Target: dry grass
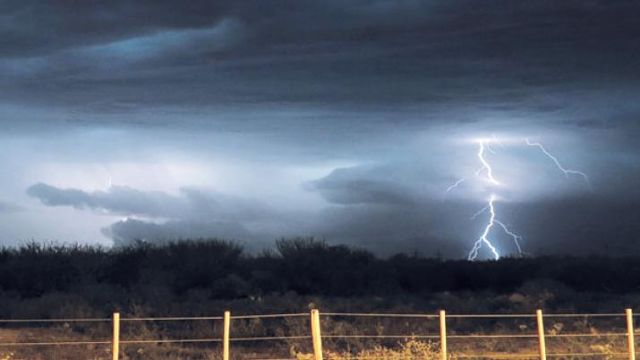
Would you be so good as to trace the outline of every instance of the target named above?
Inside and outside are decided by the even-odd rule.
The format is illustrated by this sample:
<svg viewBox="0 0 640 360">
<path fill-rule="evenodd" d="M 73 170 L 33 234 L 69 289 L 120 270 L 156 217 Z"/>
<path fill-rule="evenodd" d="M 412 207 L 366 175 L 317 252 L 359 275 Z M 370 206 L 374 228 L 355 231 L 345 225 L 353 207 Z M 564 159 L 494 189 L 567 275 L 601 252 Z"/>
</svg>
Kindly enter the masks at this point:
<svg viewBox="0 0 640 360">
<path fill-rule="evenodd" d="M 425 342 L 413 339 L 409 339 L 392 348 L 381 346 L 376 346 L 371 349 L 367 349 L 355 352 L 344 352 L 326 351 L 324 358 L 328 360 L 440 360 L 439 347 L 437 343 L 429 342 Z M 620 358 L 620 345 L 610 341 L 602 341 L 598 344 L 592 343 L 591 344 L 573 340 L 568 340 L 565 345 L 564 352 L 569 353 L 590 353 L 589 358 L 604 360 L 611 360 Z M 537 354 L 526 348 L 522 348 L 516 343 L 507 343 L 506 346 L 510 351 L 493 352 L 491 351 L 479 351 L 474 354 L 482 354 L 484 359 L 492 359 L 492 355 L 496 359 L 504 359 L 511 355 L 516 355 L 533 354 L 532 358 L 537 358 Z M 565 356 L 554 356 L 554 359 L 567 360 L 577 360 L 585 357 L 577 355 L 567 355 Z M 313 354 L 295 354 L 296 360 L 313 360 Z M 449 353 L 449 359 L 455 360 L 460 358 L 456 352 Z M 473 352 L 465 352 L 468 354 Z"/>
<path fill-rule="evenodd" d="M 322 320 L 324 339 L 325 360 L 419 359 L 424 360 L 439 359 L 439 343 L 409 337 L 403 341 L 387 339 L 351 337 L 355 335 L 437 334 L 437 322 L 433 321 L 389 318 L 375 319 L 364 318 L 327 317 Z M 551 318 L 546 321 L 548 354 L 590 353 L 592 358 L 607 360 L 617 358 L 627 350 L 624 323 L 620 318 Z M 4 342 L 56 341 L 85 341 L 106 340 L 110 338 L 110 323 L 72 324 L 5 327 L 0 330 L 0 339 Z M 220 323 L 215 321 L 189 322 L 123 322 L 122 337 L 127 340 L 210 338 L 218 338 L 221 333 Z M 457 359 L 459 355 L 482 355 L 487 359 L 529 354 L 536 358 L 537 338 L 452 338 L 449 343 L 450 359 Z M 209 342 L 200 344 L 122 344 L 121 360 L 157 359 L 162 360 L 212 360 L 220 358 L 220 343 Z M 0 360 L 58 360 L 110 360 L 109 345 L 56 346 L 0 348 Z M 294 358 L 300 360 L 313 359 L 310 338 L 273 341 L 232 342 L 232 356 L 233 360 L 265 358 Z M 309 335 L 309 326 L 307 317 L 233 320 L 232 337 L 281 337 Z M 530 319 L 519 320 L 503 319 L 499 321 L 485 320 L 450 319 L 450 335 L 479 335 L 488 334 L 511 335 L 535 335 L 535 326 Z M 581 357 L 568 355 L 552 357 L 561 360 L 573 360 Z M 584 333 L 587 337 L 557 337 Z"/>
<path fill-rule="evenodd" d="M 391 348 L 380 346 L 376 346 L 371 349 L 366 349 L 355 353 L 327 351 L 324 357 L 328 360 L 362 360 L 366 359 L 405 360 L 435 360 L 439 359 L 439 351 L 437 346 L 430 342 L 424 342 L 413 339 L 410 339 L 398 344 L 397 348 Z M 296 360 L 313 360 L 313 354 L 296 354 Z"/>
</svg>

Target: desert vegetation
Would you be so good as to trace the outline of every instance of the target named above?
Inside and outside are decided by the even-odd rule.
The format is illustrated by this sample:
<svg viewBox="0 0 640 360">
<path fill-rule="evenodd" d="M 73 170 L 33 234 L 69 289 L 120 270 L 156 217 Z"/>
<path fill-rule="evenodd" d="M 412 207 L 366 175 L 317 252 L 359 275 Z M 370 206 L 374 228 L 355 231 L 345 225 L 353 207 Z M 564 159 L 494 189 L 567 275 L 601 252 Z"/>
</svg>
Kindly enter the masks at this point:
<svg viewBox="0 0 640 360">
<path fill-rule="evenodd" d="M 339 313 L 403 313 L 434 314 L 443 307 L 451 314 L 530 313 L 540 307 L 548 313 L 620 312 L 627 307 L 637 308 L 640 303 L 640 268 L 637 258 L 569 257 L 514 258 L 497 261 L 471 262 L 400 254 L 386 258 L 379 258 L 364 250 L 308 239 L 284 239 L 276 242 L 272 251 L 252 255 L 233 242 L 218 240 L 183 241 L 154 246 L 143 242 L 119 248 L 30 244 L 17 248 L 5 248 L 0 251 L 0 319 L 105 318 L 103 323 L 0 323 L 0 335 L 4 342 L 87 340 L 110 340 L 110 314 L 118 310 L 124 317 L 219 316 L 227 309 L 234 314 L 304 313 L 313 308 Z M 422 320 L 351 318 L 337 316 L 322 318 L 324 333 L 336 337 L 324 340 L 328 359 L 384 358 L 393 359 L 428 359 L 436 354 L 437 343 L 411 336 L 423 334 L 437 334 L 437 323 Z M 123 322 L 122 339 L 217 338 L 221 332 L 220 321 L 192 321 L 188 322 Z M 214 359 L 219 355 L 217 342 L 203 344 L 135 344 L 123 346 L 123 359 Z M 232 334 L 236 337 L 265 336 L 305 336 L 309 334 L 308 318 L 234 320 Z M 478 320 L 452 319 L 449 325 L 453 335 L 486 333 L 525 334 L 535 333 L 535 324 L 531 318 L 519 319 L 482 319 Z M 0 349 L 0 359 L 103 359 L 108 357 L 109 345 L 92 345 L 73 352 L 63 346 L 34 349 Z M 268 355 L 303 360 L 310 355 L 310 342 L 304 338 L 263 344 L 250 342 L 234 345 L 237 358 L 259 358 Z M 599 334 L 624 331 L 623 319 L 578 318 L 574 319 L 550 319 L 547 328 L 550 334 L 590 333 Z M 507 341 L 457 342 L 453 345 L 458 353 L 481 351 L 486 353 L 535 352 L 535 338 Z M 623 338 L 566 339 L 554 346 L 560 351 L 614 354 L 624 348 Z M 338 336 L 400 334 L 407 338 L 387 339 L 342 339 Z"/>
<path fill-rule="evenodd" d="M 386 258 L 379 258 L 364 250 L 308 239 L 286 239 L 275 242 L 274 250 L 255 254 L 245 253 L 241 247 L 231 242 L 216 240 L 183 241 L 156 246 L 140 242 L 127 247 L 109 249 L 86 246 L 60 246 L 33 244 L 0 250 L 0 318 L 16 317 L 109 314 L 112 310 L 132 311 L 143 307 L 148 311 L 201 313 L 212 308 L 196 306 L 171 308 L 171 303 L 181 304 L 194 300 L 201 304 L 233 303 L 264 304 L 275 298 L 288 299 L 302 297 L 323 299 L 340 298 L 343 304 L 357 303 L 362 298 L 383 299 L 369 304 L 374 309 L 391 305 L 399 296 L 404 300 L 399 303 L 414 307 L 416 311 L 434 311 L 446 303 L 449 309 L 457 312 L 506 311 L 531 310 L 542 305 L 565 311 L 586 311 L 619 309 L 621 305 L 633 305 L 635 297 L 626 296 L 640 290 L 640 263 L 637 258 L 571 257 L 511 258 L 495 261 L 473 262 L 422 257 L 418 255 L 400 254 Z M 468 308 L 469 297 L 478 299 Z M 73 314 L 69 314 L 69 304 L 73 304 Z M 497 299 L 507 299 L 502 305 Z"/>
</svg>

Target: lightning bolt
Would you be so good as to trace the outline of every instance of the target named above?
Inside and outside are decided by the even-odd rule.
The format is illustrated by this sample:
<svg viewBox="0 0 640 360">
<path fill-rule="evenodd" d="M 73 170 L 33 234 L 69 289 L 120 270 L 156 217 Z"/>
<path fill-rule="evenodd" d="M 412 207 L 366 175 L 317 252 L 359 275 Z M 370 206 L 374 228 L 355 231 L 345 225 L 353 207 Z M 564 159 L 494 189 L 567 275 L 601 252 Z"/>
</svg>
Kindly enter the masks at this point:
<svg viewBox="0 0 640 360">
<path fill-rule="evenodd" d="M 484 213 L 489 212 L 489 218 L 479 238 L 474 242 L 473 246 L 468 255 L 468 260 L 476 260 L 483 246 L 487 247 L 495 260 L 499 260 L 501 256 L 496 247 L 492 242 L 490 237 L 495 228 L 499 228 L 504 234 L 512 239 L 516 247 L 519 254 L 523 254 L 521 243 L 522 237 L 510 229 L 505 223 L 498 219 L 496 211 L 496 205 L 498 198 L 494 191 L 489 198 L 486 205 L 470 217 L 472 221 Z M 483 139 L 477 140 L 478 149 L 476 154 L 481 166 L 475 173 L 475 176 L 480 176 L 484 174 L 484 179 L 492 185 L 497 186 L 502 184 L 494 176 L 494 172 L 490 163 L 485 156 L 487 151 L 493 154 L 495 152 L 491 145 L 495 143 L 501 147 L 505 147 L 494 135 L 489 139 Z M 568 178 L 571 176 L 579 176 L 583 179 L 587 186 L 591 189 L 590 179 L 584 172 L 572 169 L 565 168 L 556 157 L 552 154 L 539 142 L 533 142 L 526 138 L 524 138 L 526 145 L 538 148 L 545 156 L 549 158 L 560 171 Z M 447 188 L 445 193 L 449 193 L 461 185 L 467 179 L 461 178 Z"/>
<path fill-rule="evenodd" d="M 519 253 L 522 254 L 522 250 L 520 244 L 521 237 L 509 229 L 505 223 L 497 219 L 495 204 L 497 200 L 497 196 L 493 193 L 488 200 L 487 205 L 471 216 L 472 221 L 485 212 L 489 211 L 490 215 L 487 223 L 480 237 L 475 241 L 473 246 L 468 255 L 468 260 L 474 260 L 478 257 L 480 249 L 484 246 L 488 247 L 495 260 L 500 259 L 500 255 L 496 247 L 494 246 L 489 237 L 493 229 L 496 225 L 502 229 L 505 234 L 512 238 Z M 495 142 L 502 147 L 504 146 L 494 137 L 490 140 L 478 140 L 478 147 L 477 156 L 482 166 L 474 174 L 479 177 L 483 172 L 486 174 L 486 180 L 493 185 L 498 185 L 502 184 L 493 176 L 493 168 L 485 156 L 485 149 L 494 154 L 493 150 L 488 142 Z M 447 193 L 453 190 L 467 179 L 462 178 L 457 181 L 446 189 Z"/>
<path fill-rule="evenodd" d="M 565 168 L 560 162 L 557 157 L 556 157 L 549 152 L 547 150 L 540 142 L 531 142 L 528 138 L 524 138 L 527 145 L 539 148 L 542 153 L 547 157 L 552 160 L 552 161 L 560 171 L 564 173 L 567 178 L 571 175 L 576 175 L 582 177 L 586 184 L 591 191 L 592 188 L 591 183 L 588 176 L 583 172 L 577 170 L 569 169 Z"/>
<path fill-rule="evenodd" d="M 484 243 L 488 248 L 489 248 L 493 255 L 495 260 L 500 259 L 500 255 L 495 247 L 488 238 L 489 235 L 496 222 L 495 218 L 496 216 L 495 211 L 494 204 L 496 197 L 493 193 L 488 201 L 487 209 L 489 210 L 490 214 L 489 222 L 487 224 L 482 234 L 478 240 L 474 244 L 468 256 L 468 260 L 474 260 L 477 258 L 479 251 Z"/>
<path fill-rule="evenodd" d="M 480 175 L 484 170 L 487 175 L 487 180 L 494 185 L 500 185 L 500 182 L 495 179 L 493 175 L 493 171 L 491 167 L 485 157 L 485 150 L 488 150 L 490 153 L 495 154 L 495 152 L 492 148 L 489 142 L 494 142 L 503 147 L 503 144 L 493 135 L 490 141 L 484 140 L 478 140 L 479 149 L 478 147 L 477 157 L 480 161 L 482 165 L 475 173 L 476 176 L 480 176 Z M 449 193 L 453 190 L 457 188 L 468 179 L 464 178 L 460 178 L 445 190 L 445 195 Z"/>
<path fill-rule="evenodd" d="M 520 255 L 523 254 L 520 242 L 522 237 L 510 230 L 506 224 L 496 218 L 495 203 L 497 199 L 496 195 L 492 194 L 488 201 L 487 205 L 477 212 L 470 218 L 473 220 L 488 210 L 490 214 L 489 220 L 481 236 L 474 244 L 468 256 L 468 260 L 475 260 L 483 244 L 487 245 L 487 246 L 493 255 L 495 260 L 497 260 L 501 257 L 496 248 L 491 242 L 489 238 L 492 229 L 497 225 L 502 229 L 505 234 L 511 237 Z"/>
<path fill-rule="evenodd" d="M 485 171 L 489 182 L 495 185 L 500 185 L 500 182 L 495 179 L 493 175 L 493 171 L 490 165 L 486 159 L 484 155 L 486 146 L 485 142 L 487 141 L 483 140 L 478 141 L 479 148 L 477 154 L 477 156 L 482 165 L 482 167 L 475 173 L 479 175 L 483 171 Z"/>
</svg>

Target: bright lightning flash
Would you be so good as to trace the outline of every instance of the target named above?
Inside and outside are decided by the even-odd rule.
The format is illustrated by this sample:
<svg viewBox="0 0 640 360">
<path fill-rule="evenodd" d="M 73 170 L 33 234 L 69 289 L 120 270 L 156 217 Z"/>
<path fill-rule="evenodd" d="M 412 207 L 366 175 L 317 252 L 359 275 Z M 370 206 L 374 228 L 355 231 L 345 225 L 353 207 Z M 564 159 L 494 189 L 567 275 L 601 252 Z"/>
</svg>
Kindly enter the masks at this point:
<svg viewBox="0 0 640 360">
<path fill-rule="evenodd" d="M 496 222 L 495 218 L 496 216 L 495 211 L 494 204 L 496 197 L 493 193 L 488 201 L 488 209 L 490 213 L 489 221 L 479 239 L 475 242 L 473 247 L 468 256 L 468 260 L 475 260 L 482 245 L 485 244 L 489 248 L 493 255 L 496 261 L 500 258 L 500 255 L 495 247 L 488 238 L 489 235 Z"/>
<path fill-rule="evenodd" d="M 479 146 L 477 156 L 480 161 L 482 165 L 475 173 L 476 176 L 478 176 L 484 171 L 487 175 L 487 179 L 491 184 L 496 185 L 500 185 L 500 182 L 496 180 L 493 176 L 493 171 L 487 160 L 485 158 L 485 149 L 488 150 L 492 153 L 494 152 L 488 143 L 494 141 L 502 146 L 502 145 L 497 139 L 493 138 L 491 139 L 480 139 L 476 140 Z M 447 194 L 458 187 L 468 179 L 465 178 L 460 178 L 445 190 L 445 194 Z"/>
<path fill-rule="evenodd" d="M 491 231 L 496 224 L 501 227 L 504 232 L 513 239 L 519 253 L 522 253 L 519 241 L 521 237 L 510 230 L 508 228 L 504 223 L 496 219 L 495 202 L 497 198 L 495 194 L 492 194 L 488 201 L 488 204 L 482 209 L 472 216 L 472 220 L 489 209 L 490 216 L 489 220 L 480 238 L 475 242 L 473 247 L 468 256 L 468 260 L 475 260 L 483 244 L 487 246 L 497 261 L 501 256 L 489 238 Z M 483 167 L 475 174 L 478 174 L 484 171 L 486 172 L 487 180 L 494 185 L 500 185 L 500 182 L 495 179 L 493 175 L 493 170 L 490 164 L 484 156 L 485 147 L 491 151 L 491 146 L 486 142 L 496 142 L 501 145 L 501 144 L 495 137 L 490 140 L 479 140 L 478 145 L 479 147 L 477 155 Z"/>
<path fill-rule="evenodd" d="M 488 210 L 490 214 L 488 222 L 481 236 L 474 244 L 468 255 L 468 260 L 475 260 L 483 244 L 487 246 L 491 252 L 495 260 L 497 260 L 501 257 L 496 248 L 491 242 L 489 236 L 495 225 L 498 225 L 506 235 L 512 238 L 520 255 L 523 254 L 520 244 L 521 237 L 512 231 L 501 221 L 496 218 L 495 203 L 497 199 L 496 195 L 492 194 L 488 201 L 488 204 L 483 208 L 472 216 L 472 220 Z"/>
<path fill-rule="evenodd" d="M 496 247 L 492 242 L 490 238 L 492 231 L 495 227 L 499 227 L 505 235 L 511 237 L 516 247 L 519 254 L 523 254 L 520 242 L 522 237 L 510 230 L 503 222 L 498 219 L 496 212 L 496 203 L 498 198 L 494 191 L 487 202 L 487 205 L 471 216 L 472 221 L 484 213 L 488 211 L 490 215 L 487 223 L 481 235 L 475 242 L 471 250 L 468 255 L 468 260 L 475 260 L 479 256 L 479 252 L 484 245 L 488 248 L 494 259 L 498 260 L 501 257 Z M 497 144 L 503 146 L 499 139 L 494 136 L 490 138 L 478 139 L 474 141 L 478 144 L 477 158 L 482 166 L 475 173 L 476 176 L 485 175 L 485 180 L 496 187 L 502 184 L 494 177 L 492 166 L 485 156 L 488 150 L 491 154 L 495 153 L 490 145 Z M 536 147 L 547 157 L 552 161 L 555 165 L 568 179 L 571 175 L 582 177 L 590 190 L 591 184 L 588 176 L 583 172 L 576 170 L 565 168 L 556 157 L 549 152 L 540 142 L 533 142 L 526 138 L 524 138 L 526 145 Z M 461 178 L 445 190 L 447 194 L 461 185 L 467 179 Z"/>
<path fill-rule="evenodd" d="M 479 140 L 478 143 L 479 147 L 477 155 L 482 165 L 482 167 L 478 170 L 477 174 L 481 173 L 482 171 L 486 171 L 487 178 L 492 184 L 496 185 L 500 185 L 500 182 L 496 180 L 493 176 L 493 171 L 490 165 L 485 158 L 484 154 L 485 152 L 485 148 L 491 148 L 486 144 L 486 140 Z"/>
<path fill-rule="evenodd" d="M 479 252 L 483 245 L 487 246 L 496 261 L 499 259 L 500 255 L 497 249 L 490 240 L 490 236 L 493 228 L 497 225 L 502 229 L 504 233 L 512 238 L 519 253 L 522 254 L 520 243 L 521 237 L 512 231 L 501 221 L 497 219 L 495 208 L 495 203 L 498 197 L 493 193 L 488 200 L 487 205 L 477 212 L 471 218 L 472 220 L 489 210 L 490 216 L 482 234 L 475 242 L 471 250 L 468 255 L 468 260 L 474 260 L 478 257 Z M 484 172 L 486 176 L 486 180 L 491 184 L 497 186 L 502 184 L 493 176 L 493 168 L 485 156 L 485 150 L 495 153 L 491 147 L 491 143 L 496 143 L 502 147 L 503 146 L 496 137 L 489 139 L 482 139 L 476 140 L 478 147 L 477 156 L 481 164 L 481 168 L 474 175 L 479 176 Z M 463 178 L 457 181 L 446 189 L 446 193 L 451 191 L 467 180 Z"/>
</svg>

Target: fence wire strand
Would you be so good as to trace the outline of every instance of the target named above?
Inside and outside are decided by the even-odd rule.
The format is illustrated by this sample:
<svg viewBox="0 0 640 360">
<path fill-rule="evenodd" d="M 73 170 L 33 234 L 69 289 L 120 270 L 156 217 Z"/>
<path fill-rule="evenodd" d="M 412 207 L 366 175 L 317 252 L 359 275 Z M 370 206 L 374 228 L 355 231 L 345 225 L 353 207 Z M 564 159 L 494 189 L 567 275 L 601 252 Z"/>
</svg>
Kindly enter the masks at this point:
<svg viewBox="0 0 640 360">
<path fill-rule="evenodd" d="M 87 323 L 94 322 L 110 322 L 113 320 L 110 318 L 62 318 L 60 319 L 0 319 L 0 324 L 3 323 L 78 323 L 83 322 Z"/>
<path fill-rule="evenodd" d="M 132 322 L 143 321 L 147 322 L 158 321 L 201 321 L 218 320 L 222 320 L 225 318 L 217 316 L 218 317 L 150 317 L 128 318 L 121 318 L 120 321 L 123 322 Z M 111 321 L 111 319 L 108 320 Z"/>
<path fill-rule="evenodd" d="M 247 315 L 233 316 L 229 317 L 233 320 L 252 319 L 276 318 L 297 317 L 306 317 L 310 315 L 307 313 L 292 313 L 290 314 L 276 314 L 254 315 Z"/>
<path fill-rule="evenodd" d="M 36 346 L 60 346 L 83 345 L 108 345 L 112 343 L 111 341 L 59 341 L 55 342 L 0 342 L 0 346 L 2 347 L 25 346 L 23 347 Z"/>
<path fill-rule="evenodd" d="M 375 317 L 398 318 L 424 318 L 435 319 L 439 318 L 439 315 L 427 314 L 400 314 L 388 313 L 384 314 L 378 313 L 322 313 L 319 315 L 327 317 L 329 316 L 336 317 Z"/>
</svg>

